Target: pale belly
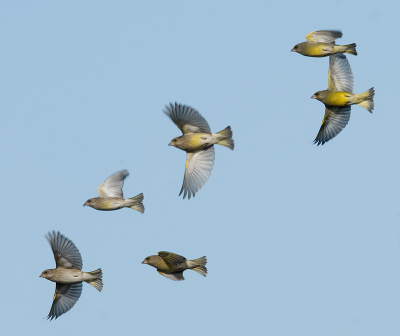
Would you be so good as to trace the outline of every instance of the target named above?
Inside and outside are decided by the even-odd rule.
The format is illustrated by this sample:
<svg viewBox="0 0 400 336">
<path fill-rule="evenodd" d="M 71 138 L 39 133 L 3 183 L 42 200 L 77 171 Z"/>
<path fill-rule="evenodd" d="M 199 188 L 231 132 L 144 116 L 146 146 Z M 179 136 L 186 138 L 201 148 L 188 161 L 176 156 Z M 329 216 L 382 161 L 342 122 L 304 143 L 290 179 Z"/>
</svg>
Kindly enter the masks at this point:
<svg viewBox="0 0 400 336">
<path fill-rule="evenodd" d="M 84 274 L 82 271 L 73 269 L 56 269 L 54 280 L 56 282 L 64 284 L 75 283 L 84 281 Z"/>
</svg>

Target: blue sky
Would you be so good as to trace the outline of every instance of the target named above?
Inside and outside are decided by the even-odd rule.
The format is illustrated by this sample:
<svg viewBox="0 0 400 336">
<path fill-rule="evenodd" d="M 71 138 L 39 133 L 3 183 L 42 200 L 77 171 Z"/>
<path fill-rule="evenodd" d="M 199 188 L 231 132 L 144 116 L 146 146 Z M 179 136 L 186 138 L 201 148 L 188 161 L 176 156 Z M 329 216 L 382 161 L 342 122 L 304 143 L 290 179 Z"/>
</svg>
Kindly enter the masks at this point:
<svg viewBox="0 0 400 336">
<path fill-rule="evenodd" d="M 1 87 L 0 148 L 2 184 L 0 245 L 2 277 L 0 308 L 0 323 L 3 335 L 72 335 L 94 334 L 99 335 L 153 335 L 182 333 L 193 335 L 398 335 L 400 324 L 400 240 L 398 103 L 399 1 L 341 1 L 318 2 L 305 0 L 300 2 L 232 1 L 85 1 L 51 2 L 14 1 L 0 3 L 0 83 Z M 311 31 L 322 29 L 340 29 L 344 33 L 338 44 L 357 43 L 358 56 L 347 56 L 354 74 L 356 94 L 375 86 L 375 110 L 372 115 L 362 108 L 354 105 L 348 126 L 334 139 L 319 148 L 312 144 L 322 122 L 324 106 L 310 97 L 317 91 L 327 89 L 328 58 L 308 58 L 289 51 Z M 191 201 L 178 197 L 183 178 L 185 153 L 166 145 L 181 132 L 162 112 L 165 105 L 173 101 L 195 107 L 206 119 L 215 133 L 231 125 L 236 146 L 234 152 L 218 145 L 211 178 Z M 85 283 L 80 301 L 68 312 L 52 323 L 45 320 L 51 306 L 55 284 L 38 277 L 43 270 L 56 266 L 45 233 L 57 229 L 74 242 L 82 254 L 84 271 L 103 268 L 105 289 L 100 293 Z M 123 189 L 126 198 L 144 192 L 145 215 L 129 209 L 103 213 L 81 205 L 89 198 L 97 197 L 97 187 L 111 174 L 123 168 L 131 171 Z M 192 259 L 207 255 L 208 278 L 187 270 L 184 282 L 173 282 L 157 274 L 156 270 L 140 263 L 146 257 L 166 249 Z"/>
</svg>

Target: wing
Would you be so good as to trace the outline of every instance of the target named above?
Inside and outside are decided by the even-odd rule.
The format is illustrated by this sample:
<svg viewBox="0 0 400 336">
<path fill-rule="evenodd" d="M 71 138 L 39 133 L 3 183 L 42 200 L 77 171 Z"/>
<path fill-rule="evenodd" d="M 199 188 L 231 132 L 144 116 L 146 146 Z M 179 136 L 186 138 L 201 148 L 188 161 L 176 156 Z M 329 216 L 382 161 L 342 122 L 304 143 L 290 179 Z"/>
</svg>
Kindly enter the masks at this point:
<svg viewBox="0 0 400 336">
<path fill-rule="evenodd" d="M 176 267 L 186 262 L 186 258 L 184 258 L 184 257 L 170 252 L 162 251 L 157 254 L 165 261 L 165 263 L 170 267 Z"/>
<path fill-rule="evenodd" d="M 306 36 L 307 41 L 310 42 L 330 43 L 334 43 L 335 40 L 342 37 L 342 35 L 341 31 L 333 30 L 320 30 L 318 31 L 314 31 L 310 33 Z"/>
<path fill-rule="evenodd" d="M 337 91 L 343 91 L 351 93 L 353 92 L 354 83 L 354 79 L 352 71 L 349 63 L 347 57 L 340 53 L 329 56 L 328 86 L 328 90 Z"/>
<path fill-rule="evenodd" d="M 46 319 L 56 319 L 63 314 L 70 310 L 75 304 L 81 296 L 82 288 L 82 282 L 76 283 L 71 285 L 67 285 L 56 283 L 56 288 L 51 309 Z"/>
<path fill-rule="evenodd" d="M 99 197 L 112 197 L 123 198 L 123 194 L 122 189 L 124 182 L 125 179 L 129 174 L 128 170 L 122 170 L 112 175 L 108 178 L 99 186 L 98 191 Z"/>
<path fill-rule="evenodd" d="M 206 120 L 194 109 L 188 106 L 175 103 L 173 106 L 171 102 L 169 107 L 168 104 L 165 108 L 164 113 L 171 118 L 172 121 L 176 124 L 183 134 L 194 133 L 206 133 L 211 134 L 210 128 Z"/>
<path fill-rule="evenodd" d="M 209 177 L 213 166 L 215 157 L 214 147 L 213 145 L 205 149 L 198 151 L 194 153 L 187 153 L 187 157 L 186 166 L 182 188 L 179 195 L 181 195 L 183 191 L 184 193 L 183 197 L 184 199 L 188 193 L 188 199 L 190 199 L 193 193 L 193 198 L 196 192 L 205 184 Z"/>
<path fill-rule="evenodd" d="M 330 106 L 330 108 L 326 107 L 325 115 L 321 126 L 316 138 L 313 143 L 318 145 L 322 145 L 330 140 L 339 134 L 346 126 L 349 121 L 350 117 L 351 106 L 341 107 L 335 107 Z"/>
<path fill-rule="evenodd" d="M 158 271 L 158 273 L 169 279 L 170 279 L 174 281 L 180 281 L 184 280 L 183 273 L 183 271 L 179 272 L 169 273 L 164 273 L 160 271 Z"/>
<path fill-rule="evenodd" d="M 57 267 L 61 267 L 69 269 L 82 269 L 82 260 L 81 255 L 79 251 L 76 247 L 73 242 L 64 236 L 59 232 L 52 231 L 48 233 L 45 237 L 49 242 L 51 246 L 53 252 Z"/>
</svg>

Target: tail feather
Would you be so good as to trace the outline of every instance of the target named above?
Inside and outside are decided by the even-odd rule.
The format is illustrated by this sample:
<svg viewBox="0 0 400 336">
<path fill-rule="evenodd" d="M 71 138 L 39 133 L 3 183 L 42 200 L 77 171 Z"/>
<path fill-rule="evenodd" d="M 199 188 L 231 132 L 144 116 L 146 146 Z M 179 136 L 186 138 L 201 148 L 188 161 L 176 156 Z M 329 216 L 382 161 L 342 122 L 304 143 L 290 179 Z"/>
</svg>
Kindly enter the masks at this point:
<svg viewBox="0 0 400 336">
<path fill-rule="evenodd" d="M 357 95 L 357 100 L 361 102 L 357 103 L 360 106 L 366 109 L 367 109 L 371 114 L 374 108 L 374 103 L 373 99 L 375 94 L 374 88 L 372 88 L 362 93 Z"/>
<path fill-rule="evenodd" d="M 232 150 L 234 149 L 234 141 L 232 138 L 232 133 L 230 125 L 223 130 L 216 133 L 221 135 L 225 138 L 217 143 L 218 144 L 227 147 Z"/>
<path fill-rule="evenodd" d="M 192 270 L 197 272 L 205 277 L 207 273 L 207 268 L 204 266 L 207 264 L 207 260 L 205 256 L 202 257 L 197 259 L 192 260 L 188 260 L 186 261 L 189 268 Z"/>
<path fill-rule="evenodd" d="M 95 279 L 85 281 L 88 283 L 94 287 L 95 287 L 100 293 L 103 287 L 102 279 L 103 273 L 102 275 L 102 271 L 100 268 L 96 270 L 91 272 L 86 272 L 96 277 Z"/>
<path fill-rule="evenodd" d="M 338 45 L 334 46 L 334 50 L 335 52 L 346 53 L 354 55 L 357 55 L 356 46 L 356 44 L 354 43 L 347 45 Z"/>
<path fill-rule="evenodd" d="M 140 193 L 140 194 L 127 200 L 128 202 L 127 206 L 132 209 L 139 211 L 140 213 L 144 213 L 145 208 L 142 202 L 144 198 L 143 193 Z"/>
</svg>

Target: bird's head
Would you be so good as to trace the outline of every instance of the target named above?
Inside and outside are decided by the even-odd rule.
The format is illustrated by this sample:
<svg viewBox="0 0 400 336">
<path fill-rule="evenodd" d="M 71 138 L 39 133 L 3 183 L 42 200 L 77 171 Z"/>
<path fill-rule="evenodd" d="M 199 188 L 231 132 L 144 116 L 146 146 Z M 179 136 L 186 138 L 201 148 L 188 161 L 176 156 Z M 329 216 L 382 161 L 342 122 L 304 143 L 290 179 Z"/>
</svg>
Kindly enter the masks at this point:
<svg viewBox="0 0 400 336">
<path fill-rule="evenodd" d="M 39 277 L 45 278 L 50 280 L 53 277 L 54 273 L 54 269 L 50 269 L 43 271 Z"/>
<path fill-rule="evenodd" d="M 92 206 L 93 204 L 93 199 L 89 199 L 82 205 L 85 206 Z"/>
<path fill-rule="evenodd" d="M 320 100 L 320 101 L 324 99 L 325 93 L 326 92 L 319 91 L 315 93 L 311 98 L 315 99 Z"/>
<path fill-rule="evenodd" d="M 177 142 L 178 142 L 178 138 L 173 138 L 175 139 L 172 139 L 168 146 L 176 146 Z"/>
<path fill-rule="evenodd" d="M 156 264 L 157 260 L 161 257 L 154 255 L 146 257 L 143 261 L 142 264 L 147 264 L 151 266 L 157 265 Z"/>
<path fill-rule="evenodd" d="M 291 51 L 292 52 L 298 52 L 299 46 L 299 44 L 298 44 L 296 45 L 295 45 Z"/>
</svg>

